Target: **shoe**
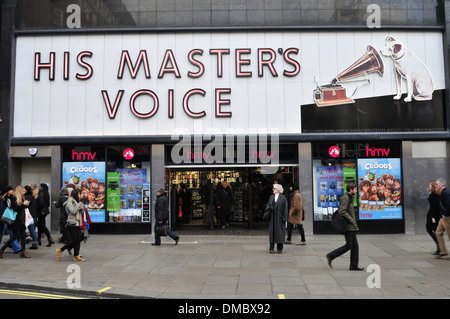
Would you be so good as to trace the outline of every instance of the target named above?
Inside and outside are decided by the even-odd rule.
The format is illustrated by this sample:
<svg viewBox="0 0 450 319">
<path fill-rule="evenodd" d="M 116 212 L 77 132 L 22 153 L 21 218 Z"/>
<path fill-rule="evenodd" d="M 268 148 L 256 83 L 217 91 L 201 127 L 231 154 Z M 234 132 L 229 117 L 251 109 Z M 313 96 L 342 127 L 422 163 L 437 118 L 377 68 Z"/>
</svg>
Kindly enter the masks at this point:
<svg viewBox="0 0 450 319">
<path fill-rule="evenodd" d="M 440 251 L 438 250 L 433 253 L 434 256 L 438 256 L 440 253 Z"/>
<path fill-rule="evenodd" d="M 75 256 L 74 259 L 74 261 L 86 261 L 86 259 L 79 256 Z"/>
<path fill-rule="evenodd" d="M 435 257 L 438 259 L 446 259 L 448 256 L 448 254 L 440 254 Z"/>
<path fill-rule="evenodd" d="M 155 246 L 160 246 L 160 244 L 153 243 L 150 245 Z"/>
<path fill-rule="evenodd" d="M 330 255 L 328 253 L 327 256 L 326 256 L 328 264 L 330 268 L 334 268 L 332 266 L 332 259 Z"/>
<path fill-rule="evenodd" d="M 38 248 L 37 243 L 33 243 L 31 247 L 29 249 L 37 250 Z"/>
<path fill-rule="evenodd" d="M 291 240 L 289 239 L 288 239 L 283 243 L 286 244 L 291 244 Z"/>
<path fill-rule="evenodd" d="M 177 245 L 179 240 L 179 237 L 175 239 L 175 245 Z"/>
<path fill-rule="evenodd" d="M 0 248 L 0 259 L 4 258 L 3 257 L 2 252 L 3 254 L 3 249 Z"/>
<path fill-rule="evenodd" d="M 299 241 L 301 242 L 296 243 L 296 245 L 306 245 L 306 242 L 305 242 Z"/>
<path fill-rule="evenodd" d="M 57 260 L 61 260 L 61 254 L 62 252 L 60 248 L 56 249 L 56 254 Z"/>
<path fill-rule="evenodd" d="M 279 254 L 282 254 L 282 250 L 280 250 L 276 252 Z"/>
<path fill-rule="evenodd" d="M 55 245 L 55 243 L 52 238 L 49 238 L 48 241 L 48 245 L 47 243 L 46 247 L 51 247 L 54 243 Z"/>
<path fill-rule="evenodd" d="M 357 267 L 350 267 L 349 270 L 354 271 L 363 271 L 364 269 L 365 268 Z"/>
<path fill-rule="evenodd" d="M 25 252 L 27 251 L 23 251 L 20 253 L 20 257 L 23 258 L 30 258 L 30 256 Z"/>
<path fill-rule="evenodd" d="M 270 254 L 274 254 L 274 250 L 270 250 L 269 252 Z"/>
</svg>

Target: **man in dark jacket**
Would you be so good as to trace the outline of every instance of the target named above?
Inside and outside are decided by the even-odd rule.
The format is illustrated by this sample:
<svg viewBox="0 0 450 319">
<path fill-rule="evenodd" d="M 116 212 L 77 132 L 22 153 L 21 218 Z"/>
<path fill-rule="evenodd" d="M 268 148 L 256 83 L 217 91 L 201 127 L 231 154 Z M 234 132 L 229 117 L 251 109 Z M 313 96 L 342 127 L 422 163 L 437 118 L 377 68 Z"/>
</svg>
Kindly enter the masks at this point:
<svg viewBox="0 0 450 319">
<path fill-rule="evenodd" d="M 345 237 L 346 243 L 344 246 L 340 247 L 329 253 L 326 257 L 330 268 L 332 268 L 332 260 L 340 256 L 350 250 L 350 265 L 349 270 L 356 270 L 361 271 L 365 269 L 358 266 L 359 262 L 359 246 L 357 240 L 356 235 L 359 230 L 356 220 L 356 217 L 353 203 L 354 201 L 354 197 L 357 192 L 357 185 L 353 182 L 349 182 L 347 185 L 347 193 L 341 197 L 338 212 L 346 221 L 346 226 Z"/>
<path fill-rule="evenodd" d="M 224 181 L 221 186 L 218 187 L 216 191 L 216 202 L 219 214 L 219 220 L 222 229 L 229 227 L 229 220 L 231 212 L 231 209 L 233 201 L 233 196 L 231 191 L 226 181 Z"/>
<path fill-rule="evenodd" d="M 440 211 L 441 217 L 438 225 L 436 231 L 436 235 L 439 247 L 440 253 L 436 258 L 443 259 L 448 257 L 448 252 L 447 252 L 443 235 L 446 231 L 450 240 L 450 191 L 446 187 L 446 183 L 444 179 L 441 178 L 436 181 L 436 189 L 440 196 Z"/>
<path fill-rule="evenodd" d="M 168 225 L 169 213 L 169 206 L 168 197 L 164 189 L 159 189 L 157 192 L 157 197 L 155 205 L 155 225 L 154 229 L 155 235 L 155 243 L 152 243 L 153 246 L 159 246 L 161 243 L 161 237 L 157 234 L 156 230 L 157 226 L 162 226 L 160 225 L 166 226 Z M 175 246 L 179 240 L 179 236 L 174 233 L 173 231 L 168 228 L 167 233 L 171 238 L 175 240 Z"/>
<path fill-rule="evenodd" d="M 48 240 L 47 248 L 54 244 L 54 242 L 48 229 L 45 223 L 45 217 L 50 213 L 49 209 L 50 201 L 49 196 L 48 187 L 45 183 L 41 183 L 39 187 L 38 199 L 37 200 L 38 224 L 38 242 L 41 246 L 41 234 L 44 232 Z"/>
</svg>

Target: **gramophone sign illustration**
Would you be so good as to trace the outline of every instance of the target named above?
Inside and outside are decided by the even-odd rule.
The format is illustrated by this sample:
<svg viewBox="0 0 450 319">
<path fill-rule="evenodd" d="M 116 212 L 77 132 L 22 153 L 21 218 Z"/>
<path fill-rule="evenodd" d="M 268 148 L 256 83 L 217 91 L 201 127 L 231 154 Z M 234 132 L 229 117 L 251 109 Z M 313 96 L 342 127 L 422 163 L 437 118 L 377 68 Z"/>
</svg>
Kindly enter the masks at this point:
<svg viewBox="0 0 450 319">
<path fill-rule="evenodd" d="M 383 61 L 378 52 L 372 46 L 368 45 L 367 52 L 349 67 L 336 76 L 329 85 L 320 86 L 316 79 L 315 80 L 317 87 L 313 93 L 315 102 L 318 107 L 347 104 L 356 102 L 352 98 L 362 86 L 370 84 L 369 74 L 377 71 L 380 75 L 384 75 L 384 66 Z M 350 97 L 347 97 L 346 90 L 340 83 L 353 82 L 357 81 L 362 81 L 366 82 L 358 86 Z"/>
</svg>

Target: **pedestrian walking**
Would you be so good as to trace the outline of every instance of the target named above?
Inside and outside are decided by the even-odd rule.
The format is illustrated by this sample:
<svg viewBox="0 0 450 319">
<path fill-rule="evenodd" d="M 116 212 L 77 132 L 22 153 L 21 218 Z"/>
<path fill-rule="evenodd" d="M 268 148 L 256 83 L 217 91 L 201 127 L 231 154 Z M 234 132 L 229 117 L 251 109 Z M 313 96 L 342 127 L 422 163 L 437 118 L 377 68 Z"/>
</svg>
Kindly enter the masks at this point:
<svg viewBox="0 0 450 319">
<path fill-rule="evenodd" d="M 59 219 L 59 224 L 60 232 L 62 236 L 59 240 L 59 242 L 64 244 L 68 242 L 69 241 L 69 237 L 68 232 L 66 227 L 67 215 L 64 205 L 64 203 L 68 200 L 69 196 L 69 192 L 67 188 L 66 187 L 62 187 L 59 196 L 58 201 L 53 201 L 53 205 L 57 208 L 58 208 L 60 212 Z"/>
<path fill-rule="evenodd" d="M 25 199 L 30 201 L 30 203 L 28 207 L 30 213 L 33 218 L 34 223 L 28 226 L 28 230 L 29 230 L 32 240 L 33 240 L 30 249 L 38 249 L 38 240 L 36 232 L 36 226 L 38 218 L 37 207 L 37 202 L 34 196 L 33 195 L 31 187 L 28 184 L 24 187 L 26 191 L 25 195 Z"/>
<path fill-rule="evenodd" d="M 270 215 L 267 219 L 269 220 L 269 253 L 273 254 L 274 252 L 275 244 L 277 244 L 277 251 L 280 255 L 283 249 L 283 245 L 285 238 L 286 222 L 288 218 L 288 203 L 286 198 L 282 195 L 283 189 L 282 184 L 273 184 L 273 193 L 270 197 L 268 202 L 266 206 L 266 211 L 265 215 L 269 214 Z"/>
<path fill-rule="evenodd" d="M 26 189 L 20 185 L 16 187 L 14 192 L 16 196 L 13 195 L 12 187 L 8 187 L 8 192 L 1 198 L 4 202 L 5 206 L 11 208 L 15 212 L 17 212 L 16 218 L 11 228 L 13 234 L 10 238 L 0 249 L 0 258 L 3 258 L 3 252 L 16 240 L 20 239 L 21 245 L 20 258 L 31 258 L 26 252 L 26 232 L 25 221 L 26 213 L 25 211 L 28 207 L 30 203 L 25 197 Z"/>
<path fill-rule="evenodd" d="M 161 246 L 161 239 L 160 235 L 156 231 L 157 226 L 168 226 L 169 212 L 169 206 L 168 197 L 164 189 L 160 188 L 157 192 L 157 196 L 155 206 L 155 224 L 154 228 L 155 238 L 155 242 L 151 244 L 154 246 Z M 167 228 L 167 235 L 175 241 L 175 245 L 177 245 L 180 237 L 176 234 L 169 228 Z"/>
<path fill-rule="evenodd" d="M 71 192 L 71 195 L 67 201 L 63 204 L 65 208 L 67 215 L 67 221 L 66 225 L 68 232 L 69 238 L 69 242 L 65 244 L 62 248 L 57 248 L 56 253 L 57 259 L 60 260 L 61 258 L 61 253 L 66 249 L 74 249 L 74 261 L 84 261 L 87 259 L 80 257 L 81 228 L 81 219 L 84 213 L 84 205 L 79 198 L 80 190 L 76 189 Z"/>
<path fill-rule="evenodd" d="M 365 269 L 359 267 L 359 247 L 356 235 L 359 230 L 356 220 L 356 217 L 353 203 L 355 194 L 357 193 L 357 185 L 353 182 L 349 182 L 347 185 L 347 192 L 341 197 L 338 211 L 339 215 L 343 217 L 346 222 L 345 238 L 346 244 L 334 250 L 326 255 L 329 267 L 332 268 L 332 260 L 342 255 L 348 251 L 350 251 L 350 263 L 349 270 L 361 271 Z"/>
<path fill-rule="evenodd" d="M 439 246 L 436 235 L 436 231 L 440 218 L 440 196 L 437 191 L 436 186 L 436 181 L 434 180 L 429 183 L 430 193 L 428 199 L 429 205 L 429 209 L 427 214 L 426 223 L 426 229 L 428 233 L 435 243 L 437 248 L 433 255 L 440 255 L 440 251 Z"/>
<path fill-rule="evenodd" d="M 291 243 L 292 232 L 294 228 L 298 229 L 301 239 L 296 245 L 306 245 L 305 233 L 303 227 L 303 220 L 304 218 L 302 204 L 302 197 L 299 190 L 298 186 L 290 186 L 291 193 L 291 197 L 288 221 L 287 232 L 287 243 Z"/>
<path fill-rule="evenodd" d="M 38 242 L 41 246 L 41 234 L 43 233 L 47 236 L 48 243 L 45 247 L 51 247 L 54 243 L 54 242 L 48 229 L 46 226 L 45 220 L 46 216 L 50 213 L 49 207 L 50 205 L 50 201 L 49 196 L 48 187 L 45 183 L 41 183 L 39 187 L 38 200 L 37 199 L 38 222 Z"/>
<path fill-rule="evenodd" d="M 450 240 L 450 191 L 446 187 L 446 181 L 440 177 L 436 182 L 437 191 L 440 195 L 439 209 L 440 211 L 440 219 L 435 233 L 438 242 L 440 254 L 436 256 L 436 258 L 443 259 L 448 257 L 448 253 L 446 248 L 443 234 L 446 232 Z"/>
<path fill-rule="evenodd" d="M 227 181 L 223 181 L 221 185 L 219 185 L 216 191 L 216 201 L 218 210 L 219 220 L 220 225 L 221 223 L 221 228 L 224 229 L 230 226 L 229 221 L 232 206 L 233 202 L 233 195 Z"/>
</svg>

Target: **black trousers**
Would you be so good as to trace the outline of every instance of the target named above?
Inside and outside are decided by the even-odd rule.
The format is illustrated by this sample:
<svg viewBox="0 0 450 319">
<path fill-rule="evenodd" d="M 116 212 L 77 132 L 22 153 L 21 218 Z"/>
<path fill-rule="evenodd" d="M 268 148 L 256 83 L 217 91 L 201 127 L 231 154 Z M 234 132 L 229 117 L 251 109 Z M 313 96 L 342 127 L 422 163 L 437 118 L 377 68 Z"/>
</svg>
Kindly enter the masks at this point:
<svg viewBox="0 0 450 319">
<path fill-rule="evenodd" d="M 356 235 L 356 231 L 347 231 L 345 232 L 345 236 L 346 244 L 334 250 L 327 255 L 332 259 L 334 259 L 340 256 L 348 251 L 350 251 L 350 267 L 352 268 L 354 267 L 358 267 L 359 261 L 359 247 Z"/>
<path fill-rule="evenodd" d="M 81 230 L 79 226 L 74 226 L 66 225 L 69 237 L 69 242 L 66 243 L 61 249 L 62 252 L 66 249 L 74 249 L 74 256 L 79 256 L 80 247 L 81 239 Z"/>
<path fill-rule="evenodd" d="M 299 231 L 300 236 L 301 238 L 301 242 L 305 242 L 305 234 L 303 226 L 303 224 L 296 224 L 297 228 Z M 287 240 L 290 241 L 292 236 L 292 233 L 294 226 L 295 225 L 288 222 L 287 231 Z"/>
<path fill-rule="evenodd" d="M 22 230 L 13 230 L 13 235 L 1 248 L 2 252 L 3 251 L 8 247 L 16 240 L 20 240 L 21 244 L 21 252 L 25 252 L 26 238 L 26 234 L 25 230 L 21 231 Z"/>
</svg>

